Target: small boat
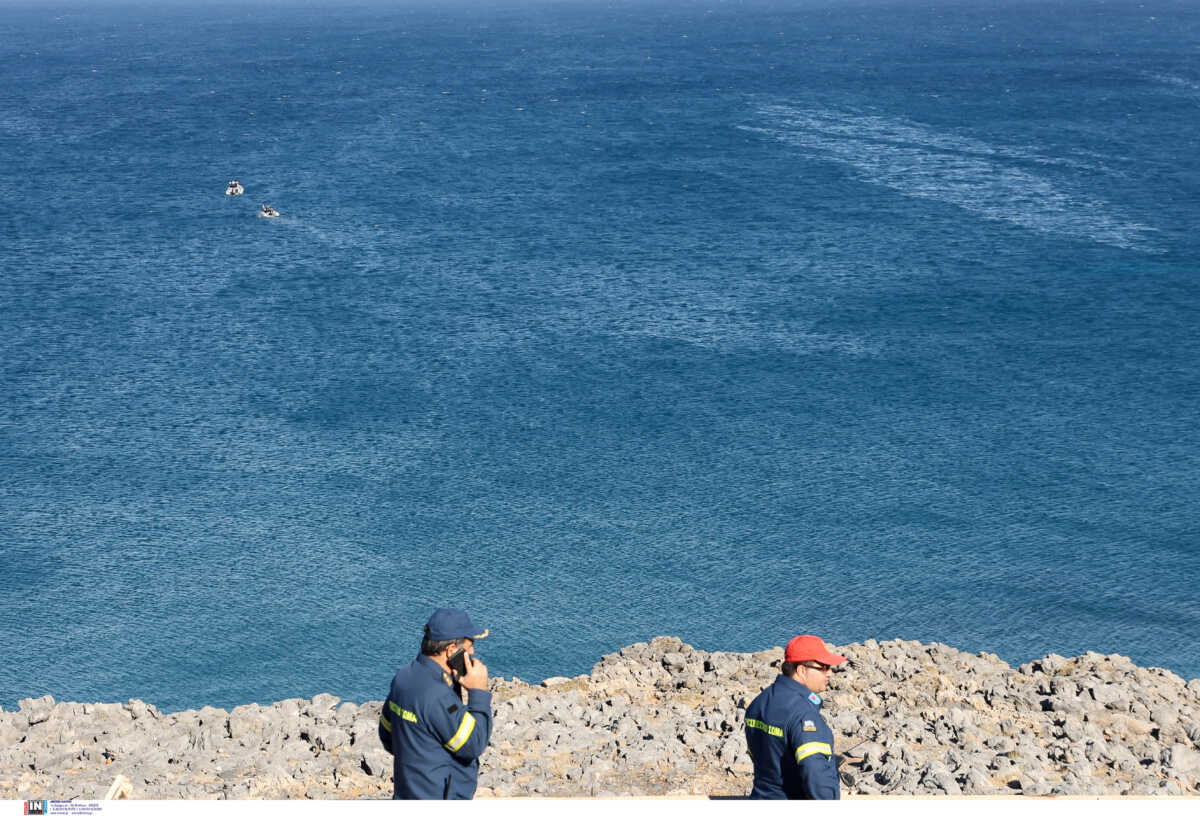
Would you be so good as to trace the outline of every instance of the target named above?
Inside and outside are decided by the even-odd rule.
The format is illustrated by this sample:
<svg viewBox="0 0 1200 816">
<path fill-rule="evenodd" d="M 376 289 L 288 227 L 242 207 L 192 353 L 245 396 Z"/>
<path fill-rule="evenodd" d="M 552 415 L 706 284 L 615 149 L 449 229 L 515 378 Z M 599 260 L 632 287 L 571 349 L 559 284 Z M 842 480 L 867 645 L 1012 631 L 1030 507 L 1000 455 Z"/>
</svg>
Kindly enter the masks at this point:
<svg viewBox="0 0 1200 816">
<path fill-rule="evenodd" d="M 238 180 L 230 180 L 228 183 L 225 193 L 228 196 L 239 196 L 244 193 L 244 189 Z"/>
<path fill-rule="evenodd" d="M 271 218 L 280 216 L 280 212 L 268 204 L 262 204 L 259 215 L 262 217 L 266 217 Z"/>
</svg>

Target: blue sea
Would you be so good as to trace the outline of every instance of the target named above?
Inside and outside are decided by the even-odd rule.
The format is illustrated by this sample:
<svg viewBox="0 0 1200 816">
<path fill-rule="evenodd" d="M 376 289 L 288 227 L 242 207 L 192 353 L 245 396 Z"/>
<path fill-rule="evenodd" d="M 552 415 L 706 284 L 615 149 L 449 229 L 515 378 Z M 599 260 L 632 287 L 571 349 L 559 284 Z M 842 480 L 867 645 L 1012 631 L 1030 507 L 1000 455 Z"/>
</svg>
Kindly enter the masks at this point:
<svg viewBox="0 0 1200 816">
<path fill-rule="evenodd" d="M 530 680 L 587 672 L 602 654 L 666 633 L 705 650 L 761 650 L 808 631 L 839 645 L 868 638 L 937 641 L 1019 663 L 1049 653 L 1118 652 L 1193 679 L 1200 670 L 1200 5 L 1182 0 L 505 0 L 470 2 L 77 4 L 0 0 L 0 706 L 43 694 L 78 701 L 144 699 L 166 710 L 332 694 L 355 701 L 382 699 L 393 671 L 415 655 L 424 621 L 436 606 L 460 606 L 493 632 L 478 650 L 493 674 Z"/>
</svg>

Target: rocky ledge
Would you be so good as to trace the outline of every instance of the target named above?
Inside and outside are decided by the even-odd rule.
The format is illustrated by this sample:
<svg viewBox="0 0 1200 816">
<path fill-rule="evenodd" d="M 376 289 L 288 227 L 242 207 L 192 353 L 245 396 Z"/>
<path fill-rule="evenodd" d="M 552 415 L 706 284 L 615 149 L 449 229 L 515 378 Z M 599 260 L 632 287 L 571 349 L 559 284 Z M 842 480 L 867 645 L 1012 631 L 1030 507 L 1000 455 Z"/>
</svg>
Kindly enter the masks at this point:
<svg viewBox="0 0 1200 816">
<path fill-rule="evenodd" d="M 873 640 L 840 648 L 850 659 L 826 692 L 824 713 L 836 736 L 844 794 L 1200 795 L 1200 678 L 1187 682 L 1165 669 L 1139 667 L 1120 655 L 1047 656 L 1014 669 L 991 653 L 967 654 L 944 645 Z M 782 649 L 750 654 L 699 651 L 675 638 L 661 637 L 605 656 L 587 676 L 548 679 L 538 686 L 500 678 L 493 679 L 495 728 L 480 774 L 480 796 L 745 795 L 752 777 L 742 727 L 745 706 L 778 672 Z M 391 791 L 391 762 L 375 735 L 380 702 L 357 704 L 323 693 L 309 700 L 164 713 L 145 703 L 57 703 L 50 697 L 22 700 L 18 712 L 0 712 L 0 799 L 100 799 L 118 773 L 131 778 L 134 798 L 387 798 Z"/>
</svg>

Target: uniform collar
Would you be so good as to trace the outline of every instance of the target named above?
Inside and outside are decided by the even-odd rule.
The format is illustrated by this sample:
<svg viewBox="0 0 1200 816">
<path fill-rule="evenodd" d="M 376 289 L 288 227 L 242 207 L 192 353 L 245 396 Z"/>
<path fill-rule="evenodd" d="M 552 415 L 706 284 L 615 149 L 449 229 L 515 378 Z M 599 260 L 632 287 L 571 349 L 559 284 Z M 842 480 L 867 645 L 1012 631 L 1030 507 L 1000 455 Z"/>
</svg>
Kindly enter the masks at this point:
<svg viewBox="0 0 1200 816">
<path fill-rule="evenodd" d="M 452 685 L 453 681 L 451 677 L 440 665 L 427 655 L 421 654 L 418 657 L 416 662 L 423 666 L 432 673 L 440 678 L 448 685 Z"/>
<path fill-rule="evenodd" d="M 790 693 L 798 694 L 805 697 L 812 703 L 819 708 L 823 701 L 819 695 L 809 689 L 802 683 L 780 673 L 774 684 L 780 687 Z"/>
</svg>

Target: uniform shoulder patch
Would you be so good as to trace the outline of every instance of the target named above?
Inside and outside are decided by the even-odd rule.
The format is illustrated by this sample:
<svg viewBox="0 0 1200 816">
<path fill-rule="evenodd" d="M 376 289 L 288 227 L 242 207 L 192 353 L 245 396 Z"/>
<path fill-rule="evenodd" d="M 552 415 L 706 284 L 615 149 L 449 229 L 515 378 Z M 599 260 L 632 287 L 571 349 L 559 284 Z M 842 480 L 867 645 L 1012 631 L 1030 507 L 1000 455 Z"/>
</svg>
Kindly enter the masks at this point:
<svg viewBox="0 0 1200 816">
<path fill-rule="evenodd" d="M 447 707 L 447 712 L 451 714 L 455 713 L 459 708 L 459 704 L 453 704 Z"/>
<path fill-rule="evenodd" d="M 809 694 L 808 698 L 815 706 L 820 706 L 822 702 L 822 698 L 814 692 Z"/>
</svg>

